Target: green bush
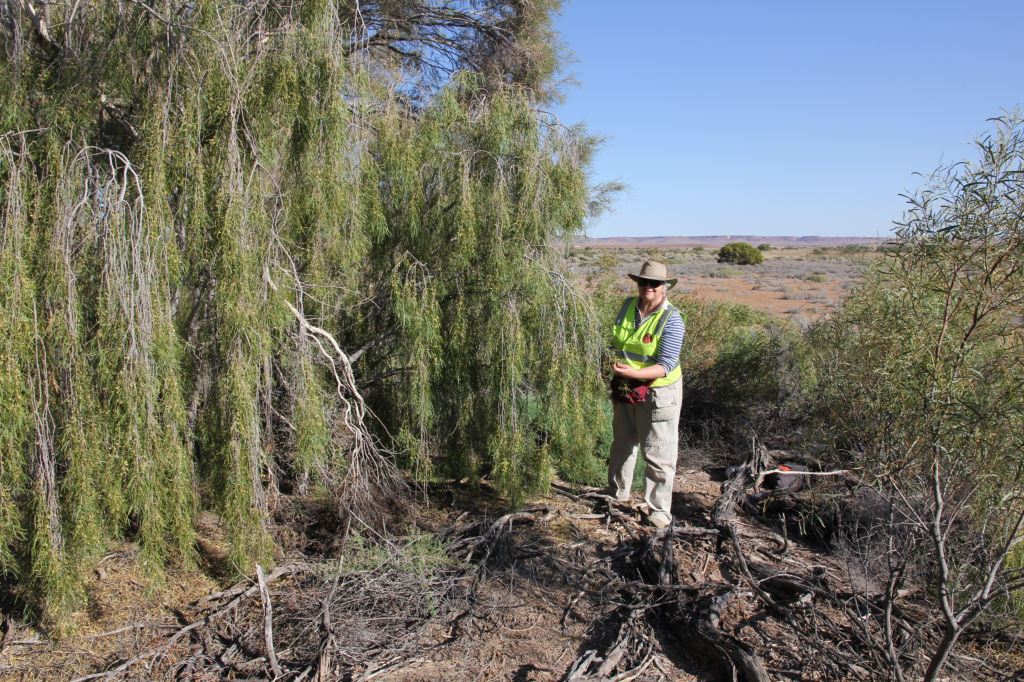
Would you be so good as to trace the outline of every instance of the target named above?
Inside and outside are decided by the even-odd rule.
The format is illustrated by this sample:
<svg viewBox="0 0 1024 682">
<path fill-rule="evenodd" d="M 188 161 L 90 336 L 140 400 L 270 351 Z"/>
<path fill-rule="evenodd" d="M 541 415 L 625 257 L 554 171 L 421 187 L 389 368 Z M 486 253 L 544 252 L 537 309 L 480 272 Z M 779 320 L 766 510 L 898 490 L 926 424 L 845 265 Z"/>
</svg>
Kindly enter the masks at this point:
<svg viewBox="0 0 1024 682">
<path fill-rule="evenodd" d="M 768 251 L 772 249 L 772 246 L 768 243 L 764 243 L 757 246 L 757 250 L 764 252 Z"/>
<path fill-rule="evenodd" d="M 746 442 L 751 428 L 760 433 L 772 425 L 767 421 L 784 413 L 802 391 L 798 378 L 804 374 L 800 367 L 806 354 L 800 335 L 785 321 L 773 318 L 744 305 L 693 299 L 675 301 L 688 315 L 686 337 L 680 359 L 686 389 L 681 425 L 682 429 L 697 438 L 714 436 L 727 441 Z"/>
<path fill-rule="evenodd" d="M 739 265 L 744 265 L 759 264 L 764 261 L 764 257 L 761 251 L 746 242 L 733 242 L 722 246 L 718 253 L 718 261 L 733 263 Z"/>
<path fill-rule="evenodd" d="M 910 206 L 888 258 L 849 298 L 840 312 L 813 330 L 809 337 L 817 359 L 816 420 L 822 438 L 848 451 L 864 471 L 877 473 L 874 485 L 900 520 L 886 529 L 893 546 L 907 548 L 882 582 L 902 577 L 907 561 L 928 567 L 926 592 L 934 595 L 941 635 L 923 679 L 935 679 L 956 643 L 973 621 L 1009 598 L 1020 609 L 1020 543 L 1024 542 L 1024 452 L 1020 435 L 1024 430 L 1024 302 L 1024 218 L 1019 210 L 1024 200 L 1024 118 L 1014 114 L 998 120 L 997 130 L 977 141 L 979 161 L 954 164 L 931 175 L 927 185 L 909 198 Z M 946 605 L 956 603 L 956 614 Z"/>
</svg>

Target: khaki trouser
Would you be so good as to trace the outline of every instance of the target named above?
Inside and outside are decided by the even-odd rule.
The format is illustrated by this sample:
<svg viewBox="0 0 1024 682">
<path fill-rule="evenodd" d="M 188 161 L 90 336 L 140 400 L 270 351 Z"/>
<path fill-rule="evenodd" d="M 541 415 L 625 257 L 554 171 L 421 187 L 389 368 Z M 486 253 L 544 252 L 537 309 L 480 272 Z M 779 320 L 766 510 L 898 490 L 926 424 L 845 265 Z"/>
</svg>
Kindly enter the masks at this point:
<svg viewBox="0 0 1024 682">
<path fill-rule="evenodd" d="M 641 451 L 647 464 L 645 475 L 645 501 L 652 517 L 671 523 L 671 497 L 678 453 L 678 425 L 683 396 L 683 380 L 668 385 L 650 389 L 646 398 L 642 403 L 632 404 L 613 401 L 613 440 L 610 452 L 608 476 L 610 491 L 615 498 L 622 501 L 629 499 L 637 453 Z"/>
</svg>

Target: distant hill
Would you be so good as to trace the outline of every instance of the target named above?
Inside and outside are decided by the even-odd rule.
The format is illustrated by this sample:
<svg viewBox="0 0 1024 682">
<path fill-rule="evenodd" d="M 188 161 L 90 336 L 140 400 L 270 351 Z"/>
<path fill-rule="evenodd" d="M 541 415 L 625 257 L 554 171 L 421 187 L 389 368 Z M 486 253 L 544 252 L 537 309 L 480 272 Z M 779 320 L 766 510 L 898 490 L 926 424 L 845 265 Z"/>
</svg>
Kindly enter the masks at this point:
<svg viewBox="0 0 1024 682">
<path fill-rule="evenodd" d="M 890 239 L 884 238 L 858 237 L 783 236 L 731 235 L 716 235 L 712 236 L 678 236 L 644 237 L 576 238 L 573 243 L 578 247 L 607 248 L 683 248 L 699 246 L 717 248 L 729 242 L 741 241 L 756 245 L 768 243 L 773 247 L 818 247 L 856 245 L 867 245 L 872 246 L 886 243 Z"/>
</svg>

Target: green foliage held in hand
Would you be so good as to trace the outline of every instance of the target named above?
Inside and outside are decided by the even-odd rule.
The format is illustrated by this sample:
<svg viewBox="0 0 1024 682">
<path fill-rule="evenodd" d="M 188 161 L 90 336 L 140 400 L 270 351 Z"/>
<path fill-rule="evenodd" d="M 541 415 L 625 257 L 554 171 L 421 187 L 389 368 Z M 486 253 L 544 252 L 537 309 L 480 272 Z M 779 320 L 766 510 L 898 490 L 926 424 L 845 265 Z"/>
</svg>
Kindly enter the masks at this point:
<svg viewBox="0 0 1024 682">
<path fill-rule="evenodd" d="M 718 252 L 718 261 L 733 263 L 739 265 L 745 265 L 760 264 L 765 260 L 762 251 L 745 242 L 731 242 L 721 247 Z"/>
</svg>

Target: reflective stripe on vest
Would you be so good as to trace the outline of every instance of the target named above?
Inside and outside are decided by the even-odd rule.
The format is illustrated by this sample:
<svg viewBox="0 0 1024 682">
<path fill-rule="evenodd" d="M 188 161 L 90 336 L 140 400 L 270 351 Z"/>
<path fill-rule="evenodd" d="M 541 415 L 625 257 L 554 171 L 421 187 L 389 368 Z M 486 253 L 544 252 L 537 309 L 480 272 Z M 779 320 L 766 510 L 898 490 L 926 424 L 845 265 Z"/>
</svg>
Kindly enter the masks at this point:
<svg viewBox="0 0 1024 682">
<path fill-rule="evenodd" d="M 642 322 L 639 327 L 634 329 L 637 301 L 637 297 L 626 298 L 622 306 L 614 329 L 613 338 L 614 354 L 624 360 L 626 364 L 634 369 L 639 369 L 656 364 L 658 343 L 671 312 L 678 310 L 668 303 L 664 310 L 652 315 Z M 679 364 L 666 376 L 656 379 L 651 385 L 655 387 L 670 385 L 681 378 L 681 368 Z M 685 315 L 679 310 L 681 316 L 685 322 Z"/>
</svg>

